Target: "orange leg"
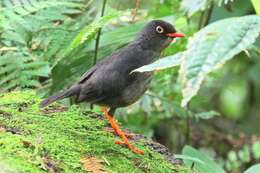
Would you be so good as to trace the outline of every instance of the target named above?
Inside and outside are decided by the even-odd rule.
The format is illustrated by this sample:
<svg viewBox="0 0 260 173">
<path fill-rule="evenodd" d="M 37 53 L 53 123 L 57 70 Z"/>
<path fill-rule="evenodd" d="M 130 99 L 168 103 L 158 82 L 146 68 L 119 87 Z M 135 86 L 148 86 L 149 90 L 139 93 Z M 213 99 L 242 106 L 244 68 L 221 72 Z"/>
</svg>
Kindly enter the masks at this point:
<svg viewBox="0 0 260 173">
<path fill-rule="evenodd" d="M 115 142 L 116 144 L 125 145 L 133 152 L 137 154 L 144 154 L 144 152 L 143 151 L 138 149 L 131 144 L 130 143 L 128 140 L 128 139 L 125 134 L 120 128 L 117 124 L 113 117 L 110 114 L 109 116 L 108 109 L 104 107 L 103 106 L 102 111 L 107 119 L 108 119 L 111 126 L 114 130 L 117 135 L 121 137 L 123 141 L 117 141 Z"/>
<path fill-rule="evenodd" d="M 126 133 L 128 132 L 123 131 L 125 135 L 128 139 L 134 139 L 135 138 L 135 134 L 131 133 Z M 107 128 L 109 127 L 105 128 L 105 131 L 112 133 L 114 133 L 116 136 L 117 134 L 114 130 L 113 128 Z"/>
</svg>

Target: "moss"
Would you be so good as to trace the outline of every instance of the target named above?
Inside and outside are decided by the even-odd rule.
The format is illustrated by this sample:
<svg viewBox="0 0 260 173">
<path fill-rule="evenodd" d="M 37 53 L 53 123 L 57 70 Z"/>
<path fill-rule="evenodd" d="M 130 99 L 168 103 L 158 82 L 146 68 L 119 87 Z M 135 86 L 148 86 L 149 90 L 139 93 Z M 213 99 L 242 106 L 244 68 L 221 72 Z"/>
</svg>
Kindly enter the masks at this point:
<svg viewBox="0 0 260 173">
<path fill-rule="evenodd" d="M 78 172 L 76 173 L 86 172 L 80 162 L 80 159 L 87 156 L 93 156 L 104 161 L 103 163 L 107 172 L 154 172 L 156 173 L 179 172 L 187 173 L 191 171 L 180 165 L 173 165 L 165 160 L 163 156 L 153 151 L 140 140 L 135 143 L 138 147 L 145 151 L 145 155 L 137 155 L 132 153 L 128 149 L 114 144 L 115 136 L 103 129 L 108 124 L 100 118 L 95 117 L 76 106 L 72 106 L 67 110 L 57 104 L 44 111 L 39 110 L 38 105 L 41 99 L 32 91 L 25 91 L 21 92 L 17 91 L 0 96 L 0 127 L 4 127 L 5 131 L 0 132 L 0 165 L 4 165 L 3 167 L 11 171 L 19 170 L 19 172 L 33 173 L 48 172 Z"/>
</svg>

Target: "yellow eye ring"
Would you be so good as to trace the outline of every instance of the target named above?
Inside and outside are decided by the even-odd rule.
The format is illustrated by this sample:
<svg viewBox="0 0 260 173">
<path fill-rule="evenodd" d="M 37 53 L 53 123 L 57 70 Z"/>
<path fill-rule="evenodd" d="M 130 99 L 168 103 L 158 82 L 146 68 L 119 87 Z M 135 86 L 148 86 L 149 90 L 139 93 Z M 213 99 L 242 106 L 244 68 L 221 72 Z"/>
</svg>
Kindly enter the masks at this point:
<svg viewBox="0 0 260 173">
<path fill-rule="evenodd" d="M 157 26 L 156 29 L 157 32 L 161 34 L 161 33 L 165 32 L 164 31 L 163 27 L 159 26 Z"/>
</svg>

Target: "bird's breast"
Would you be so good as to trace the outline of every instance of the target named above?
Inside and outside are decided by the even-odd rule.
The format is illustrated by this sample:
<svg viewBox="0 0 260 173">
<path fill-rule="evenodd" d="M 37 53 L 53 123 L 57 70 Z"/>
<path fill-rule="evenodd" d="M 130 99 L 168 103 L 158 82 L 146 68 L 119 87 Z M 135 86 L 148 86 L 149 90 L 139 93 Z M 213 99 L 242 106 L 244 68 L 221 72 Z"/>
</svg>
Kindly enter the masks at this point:
<svg viewBox="0 0 260 173">
<path fill-rule="evenodd" d="M 144 93 L 147 89 L 152 79 L 152 72 L 147 72 L 143 73 L 135 73 L 131 74 L 128 80 L 128 84 L 122 92 L 121 95 L 121 100 L 122 104 L 127 105 L 129 105 L 137 101 Z"/>
</svg>

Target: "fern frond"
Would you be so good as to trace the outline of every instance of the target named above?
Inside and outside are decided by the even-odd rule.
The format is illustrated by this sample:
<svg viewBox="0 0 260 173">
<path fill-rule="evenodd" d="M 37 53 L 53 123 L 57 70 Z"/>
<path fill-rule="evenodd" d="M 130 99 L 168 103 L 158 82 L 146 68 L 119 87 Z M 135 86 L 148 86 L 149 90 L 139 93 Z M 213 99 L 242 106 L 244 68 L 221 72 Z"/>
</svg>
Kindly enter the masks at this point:
<svg viewBox="0 0 260 173">
<path fill-rule="evenodd" d="M 57 52 L 62 50 L 63 44 L 67 44 L 72 40 L 62 37 L 70 35 L 64 26 L 75 19 L 70 16 L 71 15 L 80 14 L 85 7 L 85 1 L 79 0 L 6 0 L 0 2 L 0 32 L 1 46 L 3 46 L 0 50 L 5 47 L 12 47 L 16 49 L 9 51 L 2 50 L 0 58 L 0 89 L 5 91 L 19 87 L 32 87 L 39 86 L 38 77 L 47 77 L 50 71 L 48 60 L 52 59 L 54 62 L 54 56 Z M 50 48 L 51 52 L 48 52 Z M 46 58 L 45 53 L 48 57 Z"/>
<path fill-rule="evenodd" d="M 38 77 L 46 77 L 50 71 L 49 67 L 48 62 L 42 61 L 38 59 L 36 59 L 30 56 L 26 56 L 29 54 L 26 52 L 22 52 L 25 50 L 20 50 L 16 52 L 10 52 L 2 56 L 0 56 L 0 86 L 1 90 L 6 91 L 13 89 L 17 87 L 34 87 L 38 85 L 39 87 Z"/>
<path fill-rule="evenodd" d="M 4 33 L 8 32 L 8 31 L 12 33 L 12 35 L 18 35 L 11 32 L 16 32 L 16 29 L 21 28 L 25 29 L 28 32 L 36 32 L 43 28 L 47 28 L 54 27 L 53 21 L 62 21 L 69 17 L 65 15 L 67 12 L 71 12 L 73 10 L 77 11 L 77 14 L 80 10 L 80 7 L 82 7 L 81 3 L 68 0 L 59 0 L 61 1 L 53 0 L 47 0 L 43 1 L 43 0 L 38 1 L 32 0 L 28 1 L 20 1 L 20 3 L 12 4 L 10 0 L 6 0 L 3 6 L 0 10 L 1 16 L 1 20 L 0 24 L 3 29 L 4 27 Z M 23 35 L 25 33 L 19 33 L 19 35 Z M 17 38 L 12 40 L 17 41 Z M 7 37 L 8 40 L 12 39 Z M 26 3 L 21 3 L 22 2 L 28 2 Z M 21 40 L 18 41 L 21 42 Z M 9 34 L 4 34 L 7 35 Z"/>
</svg>

